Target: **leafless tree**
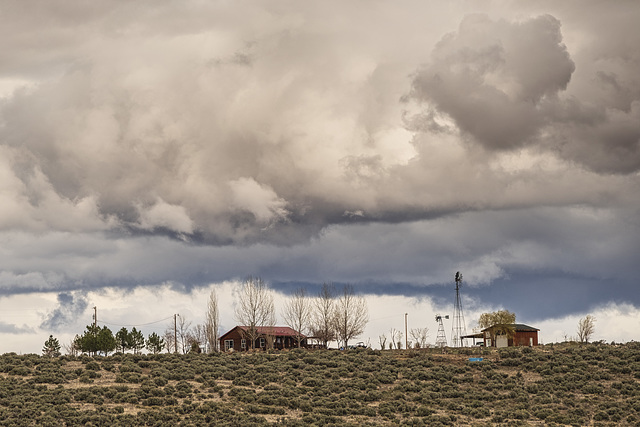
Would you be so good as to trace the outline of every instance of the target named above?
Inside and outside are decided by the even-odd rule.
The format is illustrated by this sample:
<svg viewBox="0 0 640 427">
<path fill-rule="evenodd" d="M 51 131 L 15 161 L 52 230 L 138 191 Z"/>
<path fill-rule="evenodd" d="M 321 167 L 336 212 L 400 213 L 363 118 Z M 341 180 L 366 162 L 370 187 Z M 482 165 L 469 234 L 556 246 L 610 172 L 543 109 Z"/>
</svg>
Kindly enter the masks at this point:
<svg viewBox="0 0 640 427">
<path fill-rule="evenodd" d="M 413 341 L 415 341 L 415 348 L 427 348 L 427 339 L 429 335 L 429 329 L 426 327 L 423 328 L 415 328 L 410 330 L 410 335 Z"/>
<path fill-rule="evenodd" d="M 189 341 L 190 335 L 191 321 L 187 321 L 185 316 L 178 314 L 177 321 L 177 327 L 176 334 L 177 332 L 178 349 L 182 351 L 183 354 L 186 354 L 190 348 L 191 343 Z"/>
<path fill-rule="evenodd" d="M 390 345 L 394 348 L 398 349 L 402 347 L 400 345 L 402 338 L 403 334 L 401 331 L 394 329 L 396 328 L 391 328 L 389 332 L 390 332 Z"/>
<path fill-rule="evenodd" d="M 283 317 L 286 324 L 296 332 L 297 345 L 300 349 L 303 335 L 308 329 L 312 312 L 311 309 L 311 304 L 304 288 L 298 288 L 291 296 L 284 306 L 283 313 Z"/>
<path fill-rule="evenodd" d="M 314 302 L 312 321 L 312 335 L 321 341 L 326 349 L 329 341 L 336 340 L 336 335 L 334 326 L 335 310 L 335 289 L 332 283 L 323 283 L 322 287 Z"/>
<path fill-rule="evenodd" d="M 163 333 L 162 337 L 164 341 L 167 352 L 170 353 L 177 352 L 176 343 L 176 336 L 174 330 L 174 320 L 172 320 Z"/>
<path fill-rule="evenodd" d="M 402 349 L 402 341 L 404 334 L 399 330 L 394 329 L 396 328 L 391 328 L 390 333 L 391 340 L 390 344 L 397 349 Z"/>
<path fill-rule="evenodd" d="M 258 327 L 271 327 L 275 326 L 275 311 L 273 297 L 271 292 L 265 283 L 261 278 L 249 276 L 243 282 L 239 291 L 238 300 L 235 310 L 236 321 L 242 326 L 246 327 L 244 333 L 251 344 L 251 349 L 255 349 L 255 341 L 260 335 Z"/>
<path fill-rule="evenodd" d="M 187 343 L 189 349 L 194 349 L 196 346 L 199 350 L 203 345 L 206 349 L 208 346 L 208 340 L 206 332 L 206 325 L 198 324 L 190 330 L 188 334 Z"/>
<path fill-rule="evenodd" d="M 209 344 L 209 352 L 219 351 L 219 317 L 218 298 L 215 290 L 212 290 L 210 294 L 207 306 L 207 310 L 205 324 L 205 329 L 207 340 Z"/>
<path fill-rule="evenodd" d="M 587 316 L 579 320 L 577 332 L 578 336 L 578 340 L 582 343 L 588 343 L 593 334 L 595 330 L 595 317 L 591 315 L 587 315 Z"/>
<path fill-rule="evenodd" d="M 379 341 L 381 348 L 381 350 L 385 350 L 386 346 L 386 344 L 387 338 L 385 334 L 383 334 L 379 336 Z"/>
<path fill-rule="evenodd" d="M 362 334 L 368 322 L 368 311 L 366 301 L 363 296 L 355 295 L 354 290 L 352 285 L 345 285 L 336 303 L 334 322 L 337 337 L 342 344 L 347 348 L 349 340 Z"/>
<path fill-rule="evenodd" d="M 63 344 L 63 347 L 67 355 L 76 356 L 80 353 L 80 349 L 78 345 L 79 338 L 80 337 L 76 334 L 74 338 L 67 344 Z"/>
</svg>

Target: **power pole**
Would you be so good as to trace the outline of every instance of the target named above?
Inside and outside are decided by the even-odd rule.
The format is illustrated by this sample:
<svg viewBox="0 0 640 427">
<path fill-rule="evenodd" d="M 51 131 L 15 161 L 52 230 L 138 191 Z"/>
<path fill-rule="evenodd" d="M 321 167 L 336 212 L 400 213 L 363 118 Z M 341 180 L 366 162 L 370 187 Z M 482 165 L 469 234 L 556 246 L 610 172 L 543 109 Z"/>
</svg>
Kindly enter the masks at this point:
<svg viewBox="0 0 640 427">
<path fill-rule="evenodd" d="M 177 314 L 174 314 L 174 353 L 177 353 Z"/>
<path fill-rule="evenodd" d="M 464 318 L 462 303 L 459 291 L 462 283 L 462 275 L 460 272 L 456 272 L 455 278 L 456 286 L 456 293 L 454 309 L 452 331 L 452 337 L 453 347 L 463 347 L 463 340 L 462 336 L 466 334 L 466 326 Z"/>
<path fill-rule="evenodd" d="M 408 349 L 408 336 L 407 331 L 408 333 L 407 324 L 407 319 L 408 313 L 405 313 L 405 349 L 409 350 Z"/>
<path fill-rule="evenodd" d="M 94 313 L 93 317 L 94 321 L 94 329 L 93 333 L 96 334 L 96 338 L 97 336 L 97 306 L 94 306 L 93 309 L 94 309 Z M 94 351 L 93 353 L 94 357 L 97 353 L 97 351 Z"/>
</svg>

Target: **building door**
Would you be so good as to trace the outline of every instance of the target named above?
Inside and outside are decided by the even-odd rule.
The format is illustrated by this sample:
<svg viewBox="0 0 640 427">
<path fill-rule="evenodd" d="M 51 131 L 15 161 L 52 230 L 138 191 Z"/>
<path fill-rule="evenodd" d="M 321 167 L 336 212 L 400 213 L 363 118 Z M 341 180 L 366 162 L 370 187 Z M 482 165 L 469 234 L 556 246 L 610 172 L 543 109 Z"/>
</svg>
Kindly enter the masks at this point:
<svg viewBox="0 0 640 427">
<path fill-rule="evenodd" d="M 496 347 L 500 348 L 507 347 L 508 345 L 508 339 L 507 335 L 500 335 L 496 336 Z"/>
</svg>

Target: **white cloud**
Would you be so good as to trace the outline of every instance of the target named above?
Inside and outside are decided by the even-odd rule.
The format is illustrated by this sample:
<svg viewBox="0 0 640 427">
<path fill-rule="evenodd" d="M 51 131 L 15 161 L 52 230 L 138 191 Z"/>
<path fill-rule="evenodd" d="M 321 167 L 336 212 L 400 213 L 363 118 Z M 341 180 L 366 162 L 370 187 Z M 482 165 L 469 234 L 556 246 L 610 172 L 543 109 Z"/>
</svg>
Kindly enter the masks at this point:
<svg viewBox="0 0 640 427">
<path fill-rule="evenodd" d="M 269 186 L 262 185 L 251 178 L 242 177 L 229 183 L 232 193 L 232 206 L 242 211 L 247 211 L 254 215 L 257 220 L 261 223 L 268 223 L 275 220 L 285 219 L 288 213 L 286 209 L 286 201 L 278 196 Z"/>
<path fill-rule="evenodd" d="M 194 224 L 183 206 L 169 204 L 159 198 L 156 202 L 149 207 L 138 206 L 140 218 L 140 228 L 147 230 L 152 230 L 156 228 L 165 228 L 180 233 L 192 234 L 194 230 Z"/>
</svg>

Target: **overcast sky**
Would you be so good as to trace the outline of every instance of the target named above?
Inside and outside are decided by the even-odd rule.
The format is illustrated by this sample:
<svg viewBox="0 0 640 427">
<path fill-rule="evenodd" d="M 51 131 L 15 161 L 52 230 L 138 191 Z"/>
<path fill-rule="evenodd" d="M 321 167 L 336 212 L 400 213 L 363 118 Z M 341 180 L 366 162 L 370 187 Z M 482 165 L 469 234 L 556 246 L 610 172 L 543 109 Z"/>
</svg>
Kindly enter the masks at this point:
<svg viewBox="0 0 640 427">
<path fill-rule="evenodd" d="M 362 339 L 376 345 L 380 334 L 404 327 L 404 313 L 409 313 L 410 327 L 428 326 L 435 342 L 435 313 L 452 314 L 456 271 L 462 272 L 466 325 L 471 331 L 480 313 L 504 308 L 517 313 L 517 321 L 540 328 L 543 343 L 574 335 L 578 318 L 595 313 L 597 340 L 640 340 L 639 246 L 640 242 L 640 4 L 636 1 L 393 1 L 245 1 L 223 2 L 177 1 L 0 1 L 0 352 L 39 352 L 49 333 L 66 342 L 92 321 L 93 305 L 111 328 L 136 325 L 146 333 L 163 330 L 175 312 L 201 324 L 209 291 L 218 290 L 223 306 L 223 329 L 233 327 L 234 294 L 238 281 L 250 274 L 261 276 L 276 291 L 279 305 L 298 286 L 315 293 L 322 282 L 350 283 L 369 300 L 371 321 Z"/>
</svg>

